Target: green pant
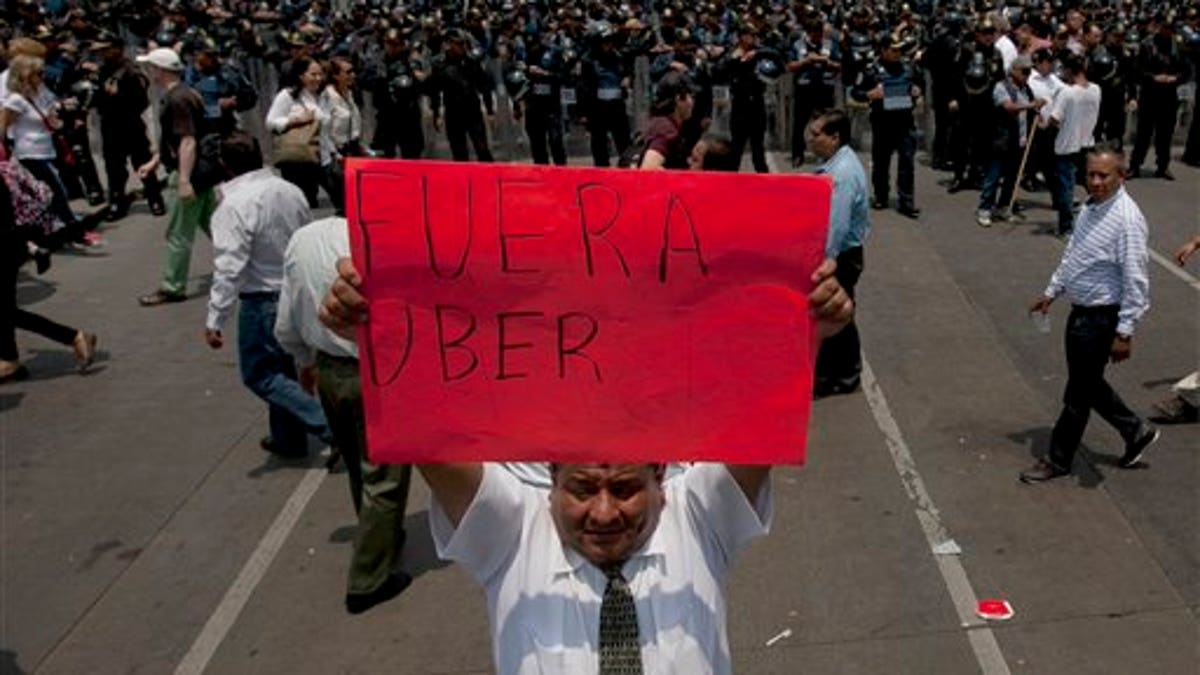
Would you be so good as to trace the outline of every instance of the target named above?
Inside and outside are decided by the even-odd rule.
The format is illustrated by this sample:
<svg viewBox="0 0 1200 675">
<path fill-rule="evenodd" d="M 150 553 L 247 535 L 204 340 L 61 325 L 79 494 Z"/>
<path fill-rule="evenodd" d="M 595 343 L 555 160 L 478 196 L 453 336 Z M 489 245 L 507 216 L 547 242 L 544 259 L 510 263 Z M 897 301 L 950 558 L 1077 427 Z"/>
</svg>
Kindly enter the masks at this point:
<svg viewBox="0 0 1200 675">
<path fill-rule="evenodd" d="M 196 193 L 195 198 L 187 201 L 180 199 L 178 192 L 178 172 L 172 172 L 169 177 L 166 198 L 168 211 L 167 254 L 161 290 L 170 294 L 186 294 L 192 248 L 197 229 L 201 229 L 211 240 L 210 220 L 217 205 L 216 189 L 212 188 Z"/>
<path fill-rule="evenodd" d="M 404 521 L 411 475 L 411 465 L 377 465 L 369 462 L 366 455 L 365 422 L 358 362 L 353 359 L 335 357 L 319 352 L 317 361 L 319 394 L 334 441 L 341 453 L 349 476 L 351 495 L 359 520 L 348 578 L 347 592 L 354 594 L 369 593 L 380 587 L 397 566 L 404 543 Z"/>
</svg>

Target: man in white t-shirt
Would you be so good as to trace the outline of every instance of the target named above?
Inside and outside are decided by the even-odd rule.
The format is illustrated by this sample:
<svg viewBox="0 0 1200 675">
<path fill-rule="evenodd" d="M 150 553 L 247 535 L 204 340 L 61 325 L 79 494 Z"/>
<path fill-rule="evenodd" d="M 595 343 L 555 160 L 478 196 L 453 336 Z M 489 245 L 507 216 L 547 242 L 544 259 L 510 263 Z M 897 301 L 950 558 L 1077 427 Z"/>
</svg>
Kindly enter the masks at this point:
<svg viewBox="0 0 1200 675">
<path fill-rule="evenodd" d="M 1050 115 L 1051 124 L 1057 128 L 1057 135 L 1055 140 L 1056 180 L 1052 190 L 1054 206 L 1058 213 L 1058 234 L 1063 235 L 1070 233 L 1073 222 L 1073 194 L 1077 174 L 1089 148 L 1094 147 L 1093 133 L 1098 119 L 1101 102 L 1101 89 L 1087 80 L 1083 58 L 1071 54 L 1064 57 L 1062 65 L 1068 85 L 1058 93 Z"/>
<path fill-rule="evenodd" d="M 1054 147 L 1057 130 L 1051 123 L 1050 118 L 1058 93 L 1066 86 L 1055 73 L 1055 58 L 1051 49 L 1039 49 L 1032 53 L 1033 69 L 1029 79 L 1029 86 L 1035 97 L 1046 101 L 1036 118 L 1037 130 L 1033 138 L 1033 147 L 1030 152 L 1025 181 L 1022 185 L 1023 189 L 1031 192 L 1041 190 L 1040 185 L 1036 181 L 1036 174 L 1040 172 L 1047 186 L 1052 190 L 1056 182 L 1056 165 Z"/>
<path fill-rule="evenodd" d="M 1010 73 L 1013 63 L 1019 55 L 1019 50 L 1010 36 L 1011 25 L 1007 17 L 999 12 L 993 12 L 992 17 L 993 22 L 996 26 L 998 36 L 994 46 L 1001 56 L 1005 74 Z"/>
<path fill-rule="evenodd" d="M 723 582 L 736 555 L 771 526 L 771 491 L 768 466 L 695 464 L 667 482 L 663 464 L 554 464 L 550 491 L 527 484 L 497 464 L 468 463 L 419 466 L 434 498 L 430 511 L 431 529 L 441 557 L 460 562 L 486 590 L 496 670 L 501 673 L 731 673 Z M 321 307 L 321 319 L 329 328 L 348 338 L 366 318 L 367 302 L 359 290 L 362 281 L 350 260 L 339 260 L 339 277 Z M 808 297 L 823 337 L 834 333 L 849 321 L 854 305 L 832 275 L 837 265 L 829 259 L 812 276 L 815 289 Z"/>
</svg>

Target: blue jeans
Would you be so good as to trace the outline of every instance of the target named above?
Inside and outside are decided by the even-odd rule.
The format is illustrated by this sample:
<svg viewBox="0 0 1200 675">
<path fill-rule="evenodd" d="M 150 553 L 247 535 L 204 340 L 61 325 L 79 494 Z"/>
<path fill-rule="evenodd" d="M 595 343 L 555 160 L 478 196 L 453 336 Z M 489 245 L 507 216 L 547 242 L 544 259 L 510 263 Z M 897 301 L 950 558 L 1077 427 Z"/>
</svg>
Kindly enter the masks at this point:
<svg viewBox="0 0 1200 675">
<path fill-rule="evenodd" d="M 1055 184 L 1051 186 L 1053 206 L 1058 211 L 1058 228 L 1060 232 L 1073 227 L 1073 197 L 1076 180 L 1076 170 L 1079 159 L 1077 153 L 1068 155 L 1055 155 L 1056 175 Z"/>
<path fill-rule="evenodd" d="M 984 178 L 978 210 L 991 212 L 997 207 L 997 191 L 999 188 L 999 207 L 1004 208 L 1008 207 L 1014 193 L 1022 149 L 1017 147 L 991 159 Z"/>
<path fill-rule="evenodd" d="M 238 330 L 239 362 L 242 380 L 246 387 L 268 404 L 270 436 L 275 446 L 287 454 L 306 454 L 307 442 L 306 433 L 316 436 L 328 444 L 332 438 L 320 402 L 302 390 L 297 381 L 294 362 L 278 343 L 274 335 L 278 298 L 275 293 L 250 293 L 241 295 Z"/>
</svg>

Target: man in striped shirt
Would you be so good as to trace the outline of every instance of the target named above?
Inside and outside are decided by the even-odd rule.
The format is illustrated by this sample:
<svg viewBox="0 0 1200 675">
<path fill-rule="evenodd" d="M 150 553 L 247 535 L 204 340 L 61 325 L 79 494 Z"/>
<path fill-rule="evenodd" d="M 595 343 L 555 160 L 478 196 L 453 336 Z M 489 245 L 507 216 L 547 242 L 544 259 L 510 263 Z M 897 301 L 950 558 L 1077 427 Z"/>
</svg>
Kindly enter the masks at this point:
<svg viewBox="0 0 1200 675">
<path fill-rule="evenodd" d="M 1074 230 L 1061 261 L 1042 296 L 1035 301 L 1029 311 L 1046 314 L 1055 298 L 1065 294 L 1072 305 L 1065 336 L 1068 375 L 1063 408 L 1053 430 L 1048 456 L 1020 475 L 1023 483 L 1041 482 L 1070 474 L 1073 459 L 1093 409 L 1119 432 L 1125 441 L 1125 452 L 1117 464 L 1124 469 L 1134 467 L 1160 432 L 1128 408 L 1103 377 L 1107 362 L 1119 363 L 1130 357 L 1134 328 L 1149 306 L 1147 225 L 1142 212 L 1124 188 L 1125 172 L 1123 152 L 1107 147 L 1099 147 L 1088 154 L 1086 182 L 1091 197 L 1076 219 Z"/>
</svg>

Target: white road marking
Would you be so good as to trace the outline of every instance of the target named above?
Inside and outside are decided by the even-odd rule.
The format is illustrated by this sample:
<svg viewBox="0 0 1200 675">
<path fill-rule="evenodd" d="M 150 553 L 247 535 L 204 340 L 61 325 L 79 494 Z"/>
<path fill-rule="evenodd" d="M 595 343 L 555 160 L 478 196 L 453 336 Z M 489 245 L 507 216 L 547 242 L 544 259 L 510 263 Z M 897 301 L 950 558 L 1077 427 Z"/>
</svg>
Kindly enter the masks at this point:
<svg viewBox="0 0 1200 675">
<path fill-rule="evenodd" d="M 1149 254 L 1152 260 L 1191 286 L 1195 290 L 1200 291 L 1200 281 L 1195 277 L 1178 265 L 1171 259 L 1149 248 Z"/>
<path fill-rule="evenodd" d="M 925 486 L 914 459 L 869 364 L 864 355 L 862 367 L 862 386 L 870 409 L 879 429 L 883 434 L 897 471 L 909 497 L 915 504 L 915 513 L 921 525 L 931 552 L 951 539 L 940 518 L 939 512 Z M 978 600 L 958 556 L 935 555 L 934 557 L 959 617 L 960 625 L 966 629 L 969 642 L 984 675 L 1009 675 L 1010 671 L 992 631 L 975 613 Z"/>
<path fill-rule="evenodd" d="M 203 673 L 214 654 L 236 621 L 241 612 L 295 526 L 300 516 L 328 473 L 325 467 L 308 470 L 233 582 L 187 653 L 176 668 L 175 675 L 197 675 Z"/>
</svg>

